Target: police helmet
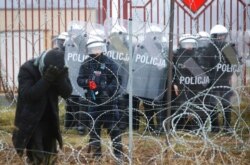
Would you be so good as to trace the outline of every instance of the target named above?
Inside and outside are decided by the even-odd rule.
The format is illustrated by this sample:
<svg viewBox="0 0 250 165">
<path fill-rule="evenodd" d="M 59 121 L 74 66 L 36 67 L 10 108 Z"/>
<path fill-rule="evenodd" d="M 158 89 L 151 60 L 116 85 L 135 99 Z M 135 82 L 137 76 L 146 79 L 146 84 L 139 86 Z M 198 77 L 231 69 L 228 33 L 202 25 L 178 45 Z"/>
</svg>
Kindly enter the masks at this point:
<svg viewBox="0 0 250 165">
<path fill-rule="evenodd" d="M 211 39 L 219 41 L 225 41 L 226 38 L 228 34 L 228 30 L 225 26 L 221 25 L 217 24 L 219 25 L 215 25 L 214 28 L 213 26 L 210 32 L 210 35 Z"/>
<path fill-rule="evenodd" d="M 208 32 L 204 31 L 199 31 L 201 32 L 198 32 L 197 36 L 198 46 L 199 48 L 203 48 L 208 47 L 208 46 L 210 42 L 210 36 Z"/>
<path fill-rule="evenodd" d="M 208 32 L 204 31 L 200 31 L 199 33 L 198 31 L 197 38 L 210 38 L 210 36 Z"/>
<path fill-rule="evenodd" d="M 68 36 L 68 33 L 67 32 L 63 32 L 59 34 L 56 40 L 56 44 L 59 49 L 64 50 L 65 50 L 65 42 Z"/>
<path fill-rule="evenodd" d="M 87 41 L 86 48 L 87 46 L 87 53 L 90 54 L 99 54 L 103 53 L 107 51 L 105 40 L 103 39 L 99 36 L 90 36 Z"/>
<path fill-rule="evenodd" d="M 62 34 L 61 32 L 57 38 L 58 39 L 66 40 L 65 39 L 67 38 L 68 34 L 67 32 L 62 32 Z"/>
<path fill-rule="evenodd" d="M 198 43 L 197 42 L 196 37 L 190 34 L 183 34 L 179 39 L 179 44 L 180 48 L 187 49 L 194 49 L 198 47 Z"/>
</svg>

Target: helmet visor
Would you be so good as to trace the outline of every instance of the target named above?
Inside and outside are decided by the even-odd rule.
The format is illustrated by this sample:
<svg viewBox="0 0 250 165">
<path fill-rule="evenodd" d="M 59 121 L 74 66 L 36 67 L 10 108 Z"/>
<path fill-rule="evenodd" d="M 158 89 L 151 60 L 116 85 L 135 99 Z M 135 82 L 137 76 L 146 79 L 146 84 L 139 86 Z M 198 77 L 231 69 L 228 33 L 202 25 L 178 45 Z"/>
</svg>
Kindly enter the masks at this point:
<svg viewBox="0 0 250 165">
<path fill-rule="evenodd" d="M 99 43 L 93 43 L 87 46 L 87 53 L 90 54 L 99 54 L 103 53 L 107 51 L 106 48 L 106 47 L 105 43 L 101 43 L 97 42 Z"/>
<path fill-rule="evenodd" d="M 180 43 L 180 47 L 186 49 L 190 49 L 197 48 L 197 42 L 193 39 L 186 39 L 181 42 Z"/>
<path fill-rule="evenodd" d="M 198 48 L 202 48 L 207 47 L 209 46 L 210 42 L 209 40 L 204 38 L 205 39 L 199 39 L 198 42 Z"/>
<path fill-rule="evenodd" d="M 212 39 L 218 42 L 223 42 L 227 41 L 228 36 L 227 38 L 228 35 L 226 33 L 223 33 L 219 34 L 215 34 L 211 35 Z"/>
</svg>

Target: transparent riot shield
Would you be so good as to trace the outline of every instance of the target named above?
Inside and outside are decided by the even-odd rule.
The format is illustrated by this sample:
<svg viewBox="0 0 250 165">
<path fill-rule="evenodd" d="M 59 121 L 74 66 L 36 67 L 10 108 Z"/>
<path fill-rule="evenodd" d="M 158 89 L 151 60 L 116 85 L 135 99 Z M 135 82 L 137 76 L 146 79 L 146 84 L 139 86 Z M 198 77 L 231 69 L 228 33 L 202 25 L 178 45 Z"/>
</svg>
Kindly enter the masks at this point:
<svg viewBox="0 0 250 165">
<path fill-rule="evenodd" d="M 108 47 L 106 55 L 112 59 L 118 66 L 118 74 L 121 80 L 121 84 L 120 88 L 119 93 L 127 93 L 126 88 L 127 88 L 128 80 L 129 74 L 128 76 L 129 54 L 129 46 L 128 25 L 128 20 L 116 19 L 111 19 L 106 19 L 104 24 L 106 32 L 108 44 Z M 134 41 L 136 40 L 134 37 Z"/>
<path fill-rule="evenodd" d="M 72 95 L 81 96 L 81 97 L 85 97 L 85 93 L 86 91 L 82 89 L 84 88 L 78 86 L 77 82 L 78 72 L 79 74 L 79 69 L 84 60 L 88 57 L 86 53 L 86 48 L 85 50 L 87 39 L 87 33 L 85 29 L 85 22 L 82 22 L 75 21 L 71 22 L 68 29 L 69 37 L 66 41 L 65 44 L 65 62 L 69 69 L 69 76 L 73 89 Z"/>
<path fill-rule="evenodd" d="M 86 47 L 87 42 L 89 38 L 95 36 L 99 36 L 103 38 L 105 38 L 104 28 L 102 25 L 85 22 L 79 21 L 72 21 L 69 25 L 68 29 L 69 37 L 66 41 L 65 44 L 65 58 L 66 64 L 69 68 L 69 77 L 71 81 L 73 87 L 73 91 L 72 95 L 76 95 L 85 98 L 85 95 L 86 91 L 81 87 L 77 84 L 77 79 L 79 72 L 80 67 L 89 56 Z"/>
<path fill-rule="evenodd" d="M 167 55 L 166 46 L 164 43 L 164 36 L 162 32 L 162 28 L 158 25 L 149 24 L 145 24 L 145 29 L 141 29 L 142 33 L 139 32 L 138 38 L 140 39 L 134 50 L 133 59 L 133 95 L 144 98 L 156 100 L 157 101 L 162 99 L 166 90 L 167 70 L 167 63 L 166 59 Z"/>
<path fill-rule="evenodd" d="M 230 31 L 229 36 L 230 40 L 229 38 L 228 44 L 224 47 L 222 51 L 224 54 L 227 60 L 229 60 L 231 64 L 238 65 L 239 70 L 241 70 L 237 73 L 237 81 L 238 86 L 239 86 L 246 83 L 246 74 L 247 76 L 246 69 L 246 65 L 248 61 L 250 53 L 250 31 L 244 31 L 246 32 L 240 31 Z"/>
</svg>

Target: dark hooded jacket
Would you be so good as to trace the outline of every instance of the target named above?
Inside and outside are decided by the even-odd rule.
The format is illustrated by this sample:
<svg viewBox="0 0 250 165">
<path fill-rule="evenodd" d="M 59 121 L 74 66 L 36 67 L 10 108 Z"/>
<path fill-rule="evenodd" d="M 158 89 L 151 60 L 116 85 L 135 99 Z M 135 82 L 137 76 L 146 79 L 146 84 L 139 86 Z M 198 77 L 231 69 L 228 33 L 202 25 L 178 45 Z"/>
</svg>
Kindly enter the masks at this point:
<svg viewBox="0 0 250 165">
<path fill-rule="evenodd" d="M 28 143 L 31 138 L 33 133 L 37 126 L 40 121 L 47 121 L 51 122 L 51 132 L 54 133 L 55 138 L 58 140 L 60 147 L 62 147 L 62 139 L 59 127 L 59 118 L 58 95 L 65 99 L 70 96 L 72 91 L 72 87 L 70 82 L 67 76 L 61 79 L 54 86 L 41 77 L 38 67 L 34 63 L 35 59 L 28 61 L 21 66 L 18 77 L 19 86 L 18 89 L 18 98 L 16 110 L 15 121 L 15 127 L 12 138 L 14 146 L 20 156 L 23 154 L 23 150 L 26 148 Z"/>
</svg>

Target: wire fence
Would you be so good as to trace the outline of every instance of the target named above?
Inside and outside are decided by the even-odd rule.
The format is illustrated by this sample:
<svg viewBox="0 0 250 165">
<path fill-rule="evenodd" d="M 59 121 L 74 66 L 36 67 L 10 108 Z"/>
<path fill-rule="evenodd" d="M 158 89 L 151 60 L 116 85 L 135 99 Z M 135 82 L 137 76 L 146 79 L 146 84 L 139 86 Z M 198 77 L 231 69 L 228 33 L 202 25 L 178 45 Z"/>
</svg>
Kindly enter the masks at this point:
<svg viewBox="0 0 250 165">
<path fill-rule="evenodd" d="M 132 0 L 104 0 L 100 1 L 80 0 L 71 0 L 67 1 L 53 0 L 38 1 L 34 0 L 6 0 L 0 2 L 0 12 L 4 19 L 0 27 L 0 46 L 1 90 L 4 94 L 1 99 L 0 122 L 0 164 L 25 164 L 27 157 L 18 157 L 12 144 L 11 140 L 17 96 L 16 92 L 18 87 L 17 77 L 20 66 L 29 59 L 36 58 L 44 51 L 56 46 L 56 37 L 65 30 L 68 34 L 65 44 L 65 61 L 69 69 L 69 75 L 73 89 L 73 93 L 69 99 L 59 101 L 61 128 L 63 134 L 64 146 L 58 153 L 57 164 L 90 164 L 94 163 L 111 164 L 222 164 L 248 164 L 250 153 L 249 129 L 250 123 L 249 94 L 249 87 L 250 23 L 250 5 L 248 1 L 238 0 L 233 1 L 217 0 L 199 1 L 175 0 L 174 12 L 170 12 L 170 1 L 162 0 Z M 101 102 L 95 102 L 93 95 L 89 95 L 86 90 L 78 84 L 79 71 L 81 66 L 87 63 L 88 51 L 86 47 L 88 40 L 93 37 L 100 37 L 105 40 L 106 50 L 104 55 L 109 57 L 117 65 L 117 70 L 107 69 L 108 74 L 112 75 L 117 85 L 110 97 L 101 97 Z M 217 24 L 223 24 L 228 30 L 227 43 L 222 50 L 207 37 L 204 42 L 213 47 L 218 55 L 217 61 L 214 65 L 207 56 L 208 47 L 203 47 L 199 31 L 209 32 Z M 95 160 L 88 148 L 93 143 L 89 139 L 91 133 L 95 132 L 102 147 L 102 156 Z M 194 51 L 191 55 L 184 51 L 180 51 L 183 36 L 193 44 Z M 117 159 L 111 138 L 116 139 L 122 138 L 118 145 L 122 146 L 122 162 Z M 233 65 L 223 65 L 225 51 L 229 49 L 230 55 L 236 55 L 237 59 L 229 59 Z M 168 67 L 173 64 L 172 81 L 172 89 L 168 89 L 167 82 L 169 78 Z M 222 74 L 213 79 L 214 84 L 206 86 L 213 80 L 205 78 L 213 75 L 215 70 L 221 70 Z M 173 42 L 174 55 L 173 60 L 169 60 L 169 42 Z M 220 77 L 229 72 L 233 72 L 229 84 Z M 103 126 L 101 132 L 96 132 L 96 126 L 100 121 L 109 124 Z M 170 33 L 169 20 L 174 13 L 174 30 Z M 111 135 L 118 127 L 121 133 L 115 137 Z M 218 129 L 214 130 L 214 119 L 218 120 Z M 94 116 L 91 110 L 99 109 L 98 115 Z M 171 102 L 166 98 L 169 91 L 171 91 Z M 119 115 L 115 122 L 109 117 Z M 224 127 L 230 118 L 230 127 Z M 187 75 L 187 70 L 196 76 Z M 173 33 L 173 41 L 168 40 Z M 94 95 L 98 96 L 99 91 L 95 91 Z M 193 62 L 189 57 L 197 60 Z M 180 89 L 176 90 L 176 83 Z M 237 53 L 232 53 L 233 48 Z M 207 64 L 212 64 L 208 69 Z M 171 111 L 169 117 L 167 111 Z"/>
</svg>

